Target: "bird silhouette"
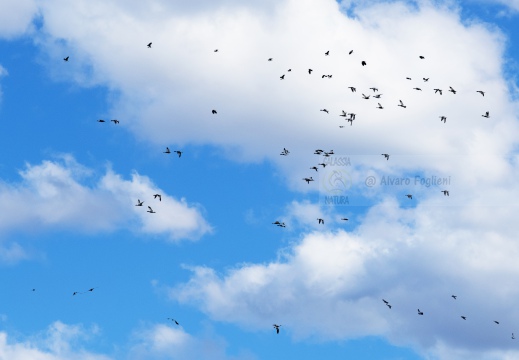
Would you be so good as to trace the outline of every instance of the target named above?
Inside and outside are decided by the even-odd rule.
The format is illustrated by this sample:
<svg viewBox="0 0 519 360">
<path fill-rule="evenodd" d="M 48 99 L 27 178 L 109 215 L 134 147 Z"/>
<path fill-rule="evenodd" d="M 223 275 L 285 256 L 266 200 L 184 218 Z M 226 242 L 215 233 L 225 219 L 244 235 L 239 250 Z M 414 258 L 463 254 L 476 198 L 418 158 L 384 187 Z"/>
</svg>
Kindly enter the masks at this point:
<svg viewBox="0 0 519 360">
<path fill-rule="evenodd" d="M 179 324 L 175 319 L 171 318 L 168 317 L 167 319 L 172 321 L 173 322 L 177 325 L 179 325 Z"/>
<path fill-rule="evenodd" d="M 486 111 L 484 115 L 481 115 L 482 117 L 489 118 L 489 111 Z"/>
<path fill-rule="evenodd" d="M 349 53 L 350 56 L 353 52 L 353 50 L 350 50 Z"/>
<path fill-rule="evenodd" d="M 212 114 L 217 114 L 217 111 L 213 109 L 212 112 Z"/>
<path fill-rule="evenodd" d="M 457 296 L 455 295 L 451 295 L 452 298 L 456 300 L 457 298 Z"/>
<path fill-rule="evenodd" d="M 352 92 L 356 92 L 356 88 L 351 86 L 349 87 L 348 87 Z"/>
<path fill-rule="evenodd" d="M 328 113 L 330 112 L 326 109 L 321 109 L 320 111 Z"/>
<path fill-rule="evenodd" d="M 423 81 L 426 82 L 430 79 L 428 78 L 423 78 Z"/>
<path fill-rule="evenodd" d="M 102 119 L 98 119 L 100 120 L 97 120 L 97 122 L 103 123 L 106 121 Z"/>
<path fill-rule="evenodd" d="M 274 59 L 272 58 L 268 58 L 268 61 L 272 61 Z"/>
<path fill-rule="evenodd" d="M 379 99 L 380 97 L 381 99 L 382 94 L 377 94 L 372 97 Z"/>
<path fill-rule="evenodd" d="M 327 164 L 325 163 L 319 163 L 318 165 L 324 166 L 322 167 L 325 168 Z"/>
<path fill-rule="evenodd" d="M 499 322 L 494 320 L 494 323 L 499 324 Z"/>
<path fill-rule="evenodd" d="M 318 220 L 318 224 L 324 224 L 324 219 L 320 218 L 316 219 Z"/>
<path fill-rule="evenodd" d="M 66 62 L 70 61 L 69 60 L 69 56 L 65 57 L 63 60 Z"/>
<path fill-rule="evenodd" d="M 466 316 L 462 316 L 460 317 L 464 320 L 466 320 Z"/>
<path fill-rule="evenodd" d="M 329 54 L 329 50 L 325 52 L 325 56 L 328 56 Z"/>
<path fill-rule="evenodd" d="M 183 152 L 178 150 L 173 151 L 176 153 L 177 153 L 178 157 L 180 158 Z"/>
<path fill-rule="evenodd" d="M 424 313 L 422 311 L 421 312 L 419 308 L 418 311 L 418 315 L 423 315 Z"/>
<path fill-rule="evenodd" d="M 347 218 L 341 218 L 341 220 L 346 221 L 350 220 Z"/>
<path fill-rule="evenodd" d="M 481 94 L 483 97 L 485 93 L 484 91 L 478 91 L 480 90 L 476 91 L 477 92 Z"/>
<path fill-rule="evenodd" d="M 378 88 L 373 87 L 369 88 L 374 91 L 372 92 L 378 92 Z"/>
<path fill-rule="evenodd" d="M 290 153 L 285 147 L 282 152 L 281 151 L 280 155 L 286 156 Z"/>
<path fill-rule="evenodd" d="M 399 103 L 401 104 L 397 105 L 403 108 L 407 108 L 406 107 L 403 103 L 402 100 L 398 100 L 401 102 Z"/>
<path fill-rule="evenodd" d="M 443 190 L 441 191 L 444 195 L 445 196 L 449 196 L 449 191 L 447 190 Z"/>
<path fill-rule="evenodd" d="M 310 73 L 314 70 L 311 69 L 308 69 L 308 74 L 312 74 Z"/>
<path fill-rule="evenodd" d="M 363 99 L 369 99 L 370 97 L 370 95 L 368 95 L 362 94 Z"/>
<path fill-rule="evenodd" d="M 276 332 L 278 335 L 280 330 L 279 329 L 282 325 L 273 324 L 273 326 L 276 330 Z"/>
<path fill-rule="evenodd" d="M 284 73 L 281 77 L 280 75 L 280 79 L 283 80 L 285 76 L 285 75 Z"/>
<path fill-rule="evenodd" d="M 420 91 L 422 91 L 422 89 L 417 87 L 413 88 L 414 89 Z"/>
<path fill-rule="evenodd" d="M 440 116 L 440 121 L 444 121 L 442 122 L 446 123 L 446 119 L 448 119 L 444 116 Z"/>
<path fill-rule="evenodd" d="M 363 61 L 361 62 L 362 66 L 366 66 L 367 65 L 365 61 Z"/>
<path fill-rule="evenodd" d="M 158 198 L 160 202 L 161 200 L 161 194 L 157 194 L 159 193 L 153 195 L 155 199 Z"/>
<path fill-rule="evenodd" d="M 156 213 L 149 205 L 148 207 L 149 211 L 148 209 L 147 212 L 152 213 Z"/>
<path fill-rule="evenodd" d="M 389 302 L 384 299 L 381 300 L 387 305 L 388 303 Z"/>
<path fill-rule="evenodd" d="M 214 52 L 218 52 L 218 49 L 215 49 Z"/>
<path fill-rule="evenodd" d="M 437 88 L 433 90 L 436 92 L 434 93 L 438 93 L 438 91 L 441 96 L 442 94 L 442 90 Z"/>
<path fill-rule="evenodd" d="M 420 59 L 424 59 L 424 56 L 419 56 Z"/>
<path fill-rule="evenodd" d="M 312 169 L 314 169 L 317 173 L 318 169 L 316 166 L 315 166 L 309 168 Z"/>
<path fill-rule="evenodd" d="M 379 109 L 383 109 L 382 105 L 379 103 L 378 104 L 377 108 Z"/>
<path fill-rule="evenodd" d="M 140 201 L 138 198 L 137 203 L 135 206 L 143 206 L 144 201 Z"/>
<path fill-rule="evenodd" d="M 408 194 L 404 195 L 410 199 L 412 199 L 412 195 L 410 194 Z"/>
<path fill-rule="evenodd" d="M 169 148 L 170 147 L 167 147 L 165 152 L 162 153 L 170 154 L 171 152 Z"/>
<path fill-rule="evenodd" d="M 109 120 L 115 124 L 119 124 L 120 121 L 116 119 L 111 119 L 113 120 Z"/>
<path fill-rule="evenodd" d="M 149 48 L 151 48 L 152 44 L 152 42 L 151 42 L 146 46 Z"/>
<path fill-rule="evenodd" d="M 409 77 L 406 77 L 407 80 L 413 80 Z"/>
<path fill-rule="evenodd" d="M 386 153 L 382 153 L 384 154 L 380 154 L 385 157 L 386 160 L 389 160 L 389 157 L 390 155 Z"/>
<path fill-rule="evenodd" d="M 315 180 L 311 177 L 307 178 L 303 178 L 303 180 L 307 182 L 308 185 L 310 181 L 314 181 Z"/>
<path fill-rule="evenodd" d="M 456 94 L 456 90 L 455 90 L 450 86 L 449 85 L 449 90 L 447 91 L 454 93 L 452 94 Z"/>
</svg>

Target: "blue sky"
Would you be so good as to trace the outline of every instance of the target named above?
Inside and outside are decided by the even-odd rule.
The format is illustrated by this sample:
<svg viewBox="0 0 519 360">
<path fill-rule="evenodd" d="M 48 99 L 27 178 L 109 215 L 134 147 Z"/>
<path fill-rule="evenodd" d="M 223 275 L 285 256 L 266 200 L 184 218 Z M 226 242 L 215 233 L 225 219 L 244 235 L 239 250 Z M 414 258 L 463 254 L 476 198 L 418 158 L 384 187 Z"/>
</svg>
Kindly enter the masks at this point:
<svg viewBox="0 0 519 360">
<path fill-rule="evenodd" d="M 501 1 L 423 1 L 415 2 L 304 0 L 250 1 L 126 1 L 0 0 L 0 199 L 3 205 L 0 222 L 0 359 L 344 359 L 518 359 L 516 333 L 519 337 L 517 302 L 517 208 L 519 161 L 517 150 L 518 3 Z M 343 111 L 356 114 L 352 125 L 339 116 Z M 182 156 L 163 153 L 168 148 L 182 151 Z M 334 195 L 347 202 L 329 204 Z M 271 325 L 282 324 L 279 335 Z"/>
</svg>

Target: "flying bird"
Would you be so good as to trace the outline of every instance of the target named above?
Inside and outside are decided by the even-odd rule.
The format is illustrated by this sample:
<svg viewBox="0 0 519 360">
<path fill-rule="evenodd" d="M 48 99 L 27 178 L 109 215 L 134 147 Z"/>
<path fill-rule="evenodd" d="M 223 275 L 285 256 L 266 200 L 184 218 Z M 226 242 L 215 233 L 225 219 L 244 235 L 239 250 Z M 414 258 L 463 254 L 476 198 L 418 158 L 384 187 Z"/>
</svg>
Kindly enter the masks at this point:
<svg viewBox="0 0 519 360">
<path fill-rule="evenodd" d="M 268 61 L 272 61 L 274 59 L 272 58 L 268 58 Z"/>
<path fill-rule="evenodd" d="M 410 199 L 412 199 L 412 195 L 410 194 L 408 194 L 404 195 Z"/>
<path fill-rule="evenodd" d="M 173 151 L 176 153 L 177 153 L 179 158 L 180 158 L 183 152 L 178 150 Z"/>
<path fill-rule="evenodd" d="M 356 88 L 351 86 L 347 88 L 351 89 L 352 92 L 356 92 Z"/>
<path fill-rule="evenodd" d="M 418 311 L 418 315 L 423 315 L 424 313 L 422 311 L 421 312 L 419 308 Z"/>
<path fill-rule="evenodd" d="M 281 77 L 280 75 L 280 79 L 283 80 L 285 76 L 285 75 L 284 73 Z"/>
<path fill-rule="evenodd" d="M 430 79 L 428 78 L 423 78 L 423 81 L 426 82 Z"/>
<path fill-rule="evenodd" d="M 489 111 L 486 111 L 484 115 L 481 115 L 482 117 L 489 118 Z"/>
<path fill-rule="evenodd" d="M 281 151 L 280 155 L 286 156 L 290 153 L 285 147 L 282 152 Z"/>
<path fill-rule="evenodd" d="M 484 91 L 483 91 L 475 91 L 481 94 L 483 97 L 485 93 Z"/>
<path fill-rule="evenodd" d="M 367 96 L 364 94 L 362 94 L 363 99 L 369 99 L 370 97 L 370 95 L 367 95 Z"/>
<path fill-rule="evenodd" d="M 436 92 L 434 93 L 438 93 L 439 92 L 441 96 L 442 94 L 442 90 L 437 88 L 433 90 Z"/>
<path fill-rule="evenodd" d="M 149 210 L 146 212 L 152 213 L 156 213 L 149 205 L 148 208 Z"/>
<path fill-rule="evenodd" d="M 457 296 L 455 295 L 451 295 L 452 298 L 456 300 L 457 298 Z"/>
<path fill-rule="evenodd" d="M 449 90 L 447 91 L 454 93 L 452 94 L 456 94 L 456 91 L 450 86 L 449 85 Z"/>
<path fill-rule="evenodd" d="M 347 218 L 341 218 L 341 220 L 346 221 L 350 220 Z"/>
<path fill-rule="evenodd" d="M 179 324 L 175 319 L 171 318 L 168 317 L 167 319 L 172 321 L 173 322 L 177 325 L 179 325 Z"/>
<path fill-rule="evenodd" d="M 371 87 L 370 89 L 374 91 L 372 92 L 378 92 L 378 88 Z"/>
<path fill-rule="evenodd" d="M 377 94 L 372 97 L 379 99 L 382 95 L 383 94 Z"/>
<path fill-rule="evenodd" d="M 289 72 L 291 72 L 291 69 L 286 70 Z"/>
<path fill-rule="evenodd" d="M 218 49 L 215 49 L 214 52 L 218 52 Z"/>
<path fill-rule="evenodd" d="M 103 123 L 106 121 L 102 119 L 98 119 L 100 120 L 97 120 L 97 122 Z"/>
<path fill-rule="evenodd" d="M 494 320 L 494 323 L 499 324 L 499 322 Z"/>
<path fill-rule="evenodd" d="M 378 104 L 377 108 L 379 109 L 383 109 L 382 105 L 379 103 Z"/>
<path fill-rule="evenodd" d="M 279 327 L 283 325 L 272 324 L 274 325 L 272 326 L 276 329 L 276 333 L 279 334 Z"/>
<path fill-rule="evenodd" d="M 382 153 L 384 154 L 380 154 L 385 157 L 386 160 L 389 160 L 389 157 L 390 155 L 386 153 Z"/>
<path fill-rule="evenodd" d="M 303 178 L 303 180 L 307 182 L 308 185 L 310 181 L 314 181 L 315 180 L 311 177 L 307 178 Z"/>
<path fill-rule="evenodd" d="M 170 147 L 167 147 L 165 152 L 162 153 L 170 154 L 171 152 L 169 148 Z"/>
<path fill-rule="evenodd" d="M 349 55 L 350 55 L 354 52 L 353 51 L 354 50 L 349 51 Z"/>
<path fill-rule="evenodd" d="M 460 317 L 464 320 L 466 320 L 466 316 L 462 316 Z"/>
<path fill-rule="evenodd" d="M 446 119 L 448 119 L 444 116 L 440 116 L 440 121 L 444 121 L 442 122 L 446 123 Z"/>
<path fill-rule="evenodd" d="M 399 99 L 400 103 L 398 106 L 405 108 L 407 107 L 403 104 L 402 100 L 400 100 Z"/>
<path fill-rule="evenodd" d="M 449 196 L 449 191 L 447 190 L 443 190 L 441 191 L 444 195 L 445 196 Z"/>
<path fill-rule="evenodd" d="M 70 61 L 69 60 L 69 56 L 65 57 L 63 60 L 66 62 Z"/>
<path fill-rule="evenodd" d="M 314 166 L 309 169 L 314 169 L 317 173 L 318 170 L 319 169 L 315 166 Z"/>
<path fill-rule="evenodd" d="M 327 164 L 325 163 L 319 163 L 318 165 L 324 166 L 322 167 L 325 168 Z"/>
<path fill-rule="evenodd" d="M 423 58 L 425 57 L 420 55 L 419 58 L 421 59 L 425 59 Z"/>
<path fill-rule="evenodd" d="M 325 56 L 328 56 L 329 54 L 329 50 L 325 52 Z"/>
<path fill-rule="evenodd" d="M 381 300 L 387 305 L 388 303 L 389 302 L 384 299 Z"/>
<path fill-rule="evenodd" d="M 212 112 L 212 114 L 217 114 L 217 111 L 213 109 Z"/>
<path fill-rule="evenodd" d="M 152 42 L 151 42 L 146 46 L 149 48 L 151 48 L 152 44 Z"/>
<path fill-rule="evenodd" d="M 324 219 L 320 218 L 316 219 L 318 220 L 318 224 L 324 224 Z"/>
<path fill-rule="evenodd" d="M 409 77 L 406 77 L 407 80 L 413 80 Z"/>
<path fill-rule="evenodd" d="M 134 206 L 143 206 L 144 201 L 140 201 L 138 198 L 137 204 Z"/>
<path fill-rule="evenodd" d="M 115 124 L 119 124 L 120 121 L 116 119 L 111 119 L 113 120 L 109 120 Z"/>
<path fill-rule="evenodd" d="M 320 111 L 328 113 L 330 112 L 326 109 L 321 109 Z"/>
<path fill-rule="evenodd" d="M 422 91 L 422 89 L 417 87 L 413 88 L 414 89 L 420 91 Z"/>
<path fill-rule="evenodd" d="M 365 61 L 363 61 L 361 62 L 362 66 L 363 66 L 367 65 Z"/>
<path fill-rule="evenodd" d="M 159 201 L 161 201 L 161 194 L 155 194 L 153 195 L 155 199 L 158 198 L 159 198 Z"/>
<path fill-rule="evenodd" d="M 310 73 L 314 70 L 311 69 L 308 69 L 308 74 L 312 74 Z"/>
</svg>

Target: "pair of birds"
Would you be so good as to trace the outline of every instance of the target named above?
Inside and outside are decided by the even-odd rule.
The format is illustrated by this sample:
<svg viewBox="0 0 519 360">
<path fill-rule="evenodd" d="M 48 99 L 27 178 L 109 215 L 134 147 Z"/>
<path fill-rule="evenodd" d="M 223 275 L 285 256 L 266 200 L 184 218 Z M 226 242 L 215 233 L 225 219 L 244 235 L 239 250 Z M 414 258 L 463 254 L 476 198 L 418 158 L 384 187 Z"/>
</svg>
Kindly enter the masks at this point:
<svg viewBox="0 0 519 360">
<path fill-rule="evenodd" d="M 82 292 L 74 291 L 72 295 L 73 296 L 77 295 L 78 294 L 83 294 L 89 292 L 94 292 L 92 291 L 96 288 L 91 288 L 86 291 Z M 35 291 L 35 289 L 32 290 Z"/>
<path fill-rule="evenodd" d="M 115 124 L 119 124 L 120 121 L 116 119 L 111 119 L 113 120 L 109 120 Z M 102 123 L 107 122 L 104 119 L 100 119 L 98 120 L 96 121 Z"/>
</svg>

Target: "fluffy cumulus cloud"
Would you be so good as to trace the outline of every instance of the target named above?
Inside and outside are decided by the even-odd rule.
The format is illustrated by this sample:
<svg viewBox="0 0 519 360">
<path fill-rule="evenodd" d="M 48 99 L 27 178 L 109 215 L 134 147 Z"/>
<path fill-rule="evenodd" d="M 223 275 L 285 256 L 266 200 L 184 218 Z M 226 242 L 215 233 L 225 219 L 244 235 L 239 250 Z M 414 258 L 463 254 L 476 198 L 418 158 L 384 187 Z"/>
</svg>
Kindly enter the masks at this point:
<svg viewBox="0 0 519 360">
<path fill-rule="evenodd" d="M 3 0 L 0 4 L 0 38 L 12 38 L 23 34 L 32 29 L 32 21 L 38 12 L 38 7 L 35 0 Z"/>
<path fill-rule="evenodd" d="M 227 354 L 225 350 L 226 346 L 225 341 L 212 335 L 197 337 L 187 333 L 180 327 L 174 328 L 170 326 L 162 325 L 154 325 L 154 326 L 134 332 L 134 344 L 130 349 L 128 353 L 128 359 L 180 359 L 184 360 L 209 358 L 217 360 L 228 360 L 232 359 L 249 360 L 256 359 L 252 354 L 243 353 L 235 357 Z"/>
<path fill-rule="evenodd" d="M 170 297 L 182 303 L 195 304 L 212 318 L 270 332 L 271 323 L 281 323 L 284 331 L 299 339 L 315 336 L 322 339 L 343 339 L 374 335 L 385 337 L 395 344 L 413 347 L 427 357 L 447 359 L 463 359 L 469 356 L 488 359 L 513 358 L 519 356 L 511 336 L 519 319 L 514 301 L 519 294 L 514 279 L 519 275 L 516 260 L 519 250 L 515 237 L 517 229 L 501 232 L 495 229 L 513 222 L 513 212 L 484 208 L 477 209 L 482 217 L 499 216 L 497 222 L 485 223 L 468 208 L 436 207 L 401 208 L 395 201 L 389 200 L 372 208 L 354 231 L 314 231 L 307 234 L 297 243 L 280 253 L 277 260 L 261 264 L 243 264 L 221 275 L 206 267 L 194 267 L 191 280 L 172 289 Z M 424 312 L 424 316 L 417 316 L 417 308 Z M 381 299 L 387 300 L 392 308 L 386 306 Z"/>
<path fill-rule="evenodd" d="M 68 325 L 56 320 L 47 330 L 27 340 L 21 341 L 11 340 L 6 332 L 0 332 L 0 359 L 21 360 L 29 359 L 36 360 L 63 360 L 67 359 L 90 360 L 109 360 L 110 358 L 104 355 L 96 354 L 82 349 L 81 342 L 87 340 L 92 336 L 96 335 L 97 330 L 95 327 L 91 329 L 87 330 L 78 325 Z"/>
<path fill-rule="evenodd" d="M 25 229 L 29 223 L 32 231 L 51 228 L 72 228 L 88 232 L 111 231 L 135 224 L 134 230 L 146 234 L 164 235 L 171 240 L 190 238 L 195 239 L 212 230 L 196 205 L 191 205 L 183 198 L 177 199 L 161 191 L 149 178 L 135 173 L 127 180 L 109 169 L 97 181 L 92 179 L 95 175 L 92 170 L 86 168 L 79 164 L 71 156 L 65 156 L 60 160 L 53 161 L 47 160 L 38 165 L 27 164 L 25 169 L 19 173 L 23 181 L 16 183 L 0 182 L 0 198 L 3 203 L 10 204 L 11 211 L 0 218 L 0 231 Z M 1 252 L 20 255 L 16 248 Z M 157 193 L 162 195 L 161 201 L 152 196 Z M 148 205 L 152 206 L 154 213 L 148 213 Z M 135 206 L 139 200 L 144 202 L 142 206 Z"/>
</svg>

